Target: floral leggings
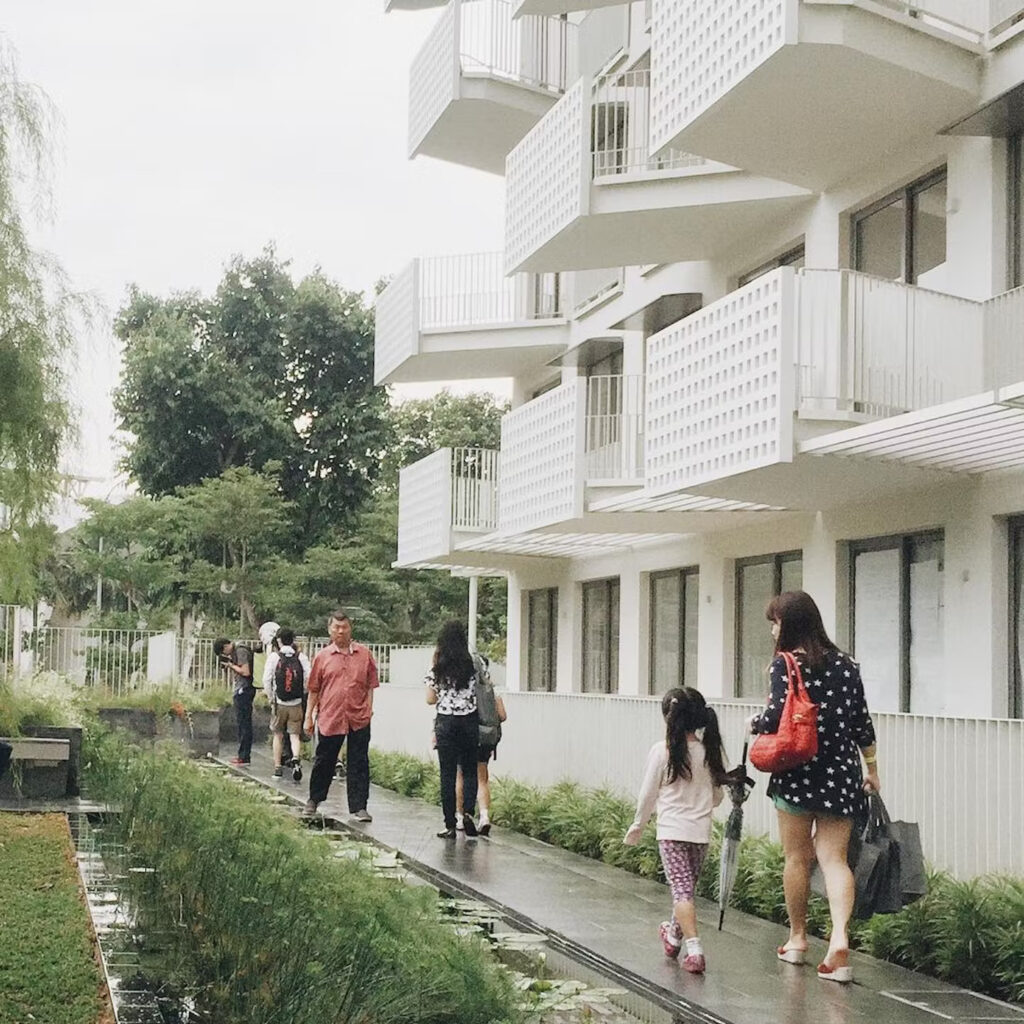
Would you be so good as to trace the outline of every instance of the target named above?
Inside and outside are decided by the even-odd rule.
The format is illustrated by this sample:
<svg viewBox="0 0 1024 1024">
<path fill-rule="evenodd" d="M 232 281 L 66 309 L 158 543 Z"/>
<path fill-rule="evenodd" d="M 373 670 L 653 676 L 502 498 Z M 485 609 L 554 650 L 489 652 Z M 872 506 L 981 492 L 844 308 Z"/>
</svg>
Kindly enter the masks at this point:
<svg viewBox="0 0 1024 1024">
<path fill-rule="evenodd" d="M 708 844 L 671 840 L 659 840 L 658 845 L 664 871 L 670 887 L 673 903 L 693 902 L 697 880 L 708 849 Z"/>
</svg>

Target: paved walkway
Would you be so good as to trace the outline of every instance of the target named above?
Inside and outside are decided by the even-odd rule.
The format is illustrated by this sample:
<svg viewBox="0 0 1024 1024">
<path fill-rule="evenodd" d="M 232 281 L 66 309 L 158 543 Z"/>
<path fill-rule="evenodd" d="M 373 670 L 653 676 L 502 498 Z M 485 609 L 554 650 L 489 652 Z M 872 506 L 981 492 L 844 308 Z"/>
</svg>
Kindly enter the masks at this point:
<svg viewBox="0 0 1024 1024">
<path fill-rule="evenodd" d="M 488 839 L 444 841 L 434 835 L 443 824 L 439 808 L 373 786 L 369 806 L 375 821 L 366 825 L 348 821 L 344 782 L 335 782 L 319 812 L 388 849 L 396 850 L 413 869 L 447 891 L 473 898 L 503 909 L 521 928 L 546 933 L 549 943 L 663 1007 L 678 1024 L 884 1024 L 936 1024 L 940 1021 L 1015 1021 L 1024 1024 L 1024 1011 L 864 956 L 853 954 L 857 982 L 847 987 L 818 980 L 812 966 L 791 966 L 777 961 L 774 948 L 787 937 L 784 928 L 730 909 L 722 932 L 717 931 L 718 906 L 698 900 L 698 916 L 709 967 L 705 976 L 690 975 L 663 956 L 657 925 L 669 915 L 669 896 L 666 886 L 495 827 Z M 240 771 L 303 803 L 308 798 L 308 772 L 301 783 L 272 778 L 270 756 L 254 750 L 253 765 Z M 813 939 L 809 959 L 814 964 L 825 951 L 825 943 Z M 223 747 L 222 761 L 233 755 Z"/>
</svg>

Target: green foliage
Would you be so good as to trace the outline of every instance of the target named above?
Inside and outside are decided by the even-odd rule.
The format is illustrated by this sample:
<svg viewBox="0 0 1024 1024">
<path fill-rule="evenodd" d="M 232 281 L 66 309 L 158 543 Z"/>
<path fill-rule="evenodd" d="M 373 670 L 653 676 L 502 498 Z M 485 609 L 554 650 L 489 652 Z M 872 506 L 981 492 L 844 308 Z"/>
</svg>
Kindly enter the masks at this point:
<svg viewBox="0 0 1024 1024">
<path fill-rule="evenodd" d="M 0 247 L 0 380 L 6 384 L 0 407 L 0 506 L 5 510 L 0 525 L 0 599 L 30 602 L 36 595 L 34 568 L 38 568 L 40 537 L 29 537 L 28 530 L 44 516 L 61 484 L 60 461 L 65 444 L 72 436 L 72 415 L 67 396 L 67 366 L 75 360 L 77 322 L 87 316 L 87 305 L 71 293 L 58 264 L 31 247 L 21 205 L 27 191 L 42 207 L 49 201 L 46 177 L 49 160 L 48 143 L 55 114 L 43 94 L 20 80 L 12 53 L 0 43 L 0 221 L 3 237 Z"/>
<path fill-rule="evenodd" d="M 404 886 L 370 871 L 362 862 L 334 856 L 331 844 L 306 832 L 295 820 L 271 811 L 264 797 L 228 783 L 223 776 L 164 752 L 148 755 L 103 730 L 89 729 L 86 739 L 86 778 L 92 796 L 121 804 L 118 828 L 136 863 L 156 870 L 132 876 L 143 889 L 144 925 L 168 930 L 178 942 L 176 953 L 200 985 L 218 1020 L 262 1024 L 287 1020 L 291 1024 L 419 1022 L 423 1024 L 485 1024 L 509 1017 L 516 1000 L 510 983 L 478 938 L 461 938 L 442 923 L 432 889 Z"/>
<path fill-rule="evenodd" d="M 280 464 L 282 491 L 291 504 L 290 524 L 293 550 L 327 536 L 336 525 L 349 523 L 370 493 L 387 443 L 386 392 L 372 385 L 373 320 L 358 294 L 345 291 L 318 272 L 295 285 L 287 265 L 269 248 L 253 260 L 232 259 L 213 298 L 188 293 L 161 299 L 133 289 L 114 326 L 123 344 L 123 373 L 114 401 L 122 428 L 133 435 L 124 465 L 146 494 L 163 496 L 242 466 L 261 472 L 271 461 Z"/>
<path fill-rule="evenodd" d="M 25 677 L 0 683 L 0 736 L 19 736 L 26 728 L 34 726 L 51 726 L 64 727 L 81 725 L 82 711 L 76 691 L 68 685 L 66 681 L 52 673 L 42 673 L 29 677 Z"/>
<path fill-rule="evenodd" d="M 164 684 L 156 686 L 150 685 L 125 692 L 102 687 L 90 688 L 81 691 L 79 704 L 84 711 L 91 711 L 101 708 L 128 708 L 153 711 L 161 715 L 180 708 L 190 711 L 209 710 L 218 711 L 231 705 L 231 692 L 226 688 L 212 688 L 200 690 L 181 687 L 174 684 Z"/>
<path fill-rule="evenodd" d="M 898 913 L 850 923 L 851 944 L 876 957 L 1000 999 L 1024 1003 L 1024 880 L 992 875 L 962 883 L 940 872 L 931 874 L 928 895 Z M 653 824 L 647 826 L 637 847 L 623 846 L 621 840 L 633 817 L 633 804 L 605 790 L 587 790 L 569 781 L 544 789 L 510 779 L 491 779 L 492 803 L 491 816 L 495 824 L 649 878 L 663 879 Z M 743 837 L 730 907 L 781 924 L 787 921 L 782 885 L 783 857 L 781 846 L 763 835 Z M 437 781 L 437 766 L 409 755 L 371 750 L 371 773 L 375 784 L 439 804 L 439 791 L 427 783 Z M 699 896 L 717 901 L 722 827 L 717 821 L 696 889 Z M 810 933 L 827 938 L 829 923 L 828 908 L 823 898 L 811 895 L 808 920 Z"/>
<path fill-rule="evenodd" d="M 91 924 L 81 893 L 69 834 L 63 815 L 0 814 L 0 890 L 3 894 L 3 912 L 0 916 L 0 947 L 3 951 L 3 968 L 0 972 L 0 1024 L 23 1024 L 27 1021 L 45 1021 L 49 1024 L 93 1024 L 101 1018 L 103 982 L 91 945 Z"/>
</svg>

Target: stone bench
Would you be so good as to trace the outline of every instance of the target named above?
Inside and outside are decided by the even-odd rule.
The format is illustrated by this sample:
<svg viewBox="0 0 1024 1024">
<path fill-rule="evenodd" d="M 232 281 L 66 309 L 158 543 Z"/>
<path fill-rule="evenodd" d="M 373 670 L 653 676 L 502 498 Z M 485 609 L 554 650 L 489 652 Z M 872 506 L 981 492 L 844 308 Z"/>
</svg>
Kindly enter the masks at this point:
<svg viewBox="0 0 1024 1024">
<path fill-rule="evenodd" d="M 20 737 L 2 738 L 12 746 L 11 764 L 0 781 L 0 799 L 15 800 L 59 799 L 69 795 L 69 775 L 72 758 L 72 740 L 65 738 Z"/>
</svg>

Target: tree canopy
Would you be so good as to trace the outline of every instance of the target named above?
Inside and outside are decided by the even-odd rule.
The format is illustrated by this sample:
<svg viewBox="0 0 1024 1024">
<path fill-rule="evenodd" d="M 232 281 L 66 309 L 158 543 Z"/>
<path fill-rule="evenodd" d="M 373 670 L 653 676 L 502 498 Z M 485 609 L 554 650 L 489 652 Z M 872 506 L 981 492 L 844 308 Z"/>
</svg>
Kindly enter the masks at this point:
<svg viewBox="0 0 1024 1024">
<path fill-rule="evenodd" d="M 145 494 L 162 496 L 244 465 L 257 472 L 275 462 L 284 496 L 290 501 L 294 534 L 306 540 L 324 538 L 335 524 L 350 522 L 369 495 L 389 440 L 386 391 L 373 385 L 373 320 L 359 293 L 346 291 L 317 272 L 294 284 L 287 264 L 269 247 L 256 259 L 233 258 L 212 298 L 189 292 L 163 299 L 132 289 L 116 321 L 116 332 L 123 345 L 123 374 L 114 399 L 121 426 L 130 436 L 124 466 Z"/>
<path fill-rule="evenodd" d="M 37 528 L 60 486 L 60 459 L 72 432 L 73 416 L 67 393 L 66 365 L 74 360 L 76 318 L 84 307 L 70 291 L 59 265 L 31 248 L 22 209 L 27 190 L 35 190 L 37 199 L 48 200 L 47 172 L 54 111 L 41 92 L 21 81 L 11 53 L 0 44 L 0 380 L 5 384 L 0 410 L 0 565 L 0 600 L 29 600 L 33 587 L 33 569 L 44 534 Z"/>
</svg>

